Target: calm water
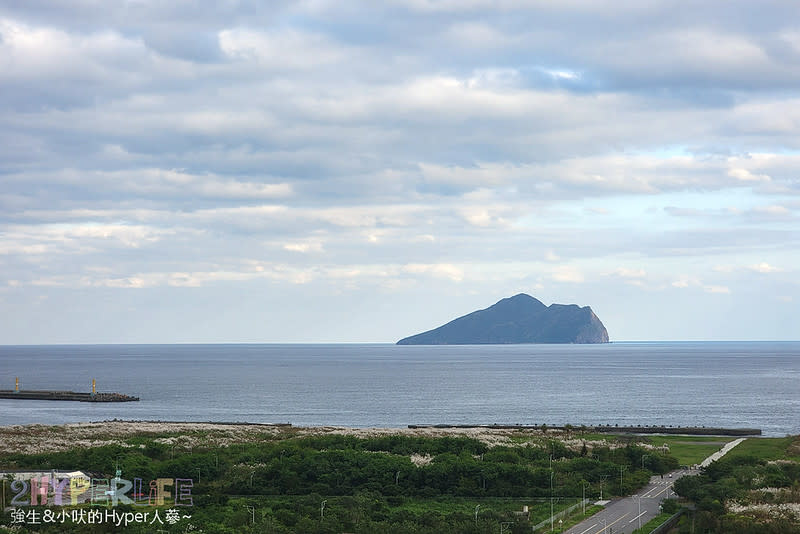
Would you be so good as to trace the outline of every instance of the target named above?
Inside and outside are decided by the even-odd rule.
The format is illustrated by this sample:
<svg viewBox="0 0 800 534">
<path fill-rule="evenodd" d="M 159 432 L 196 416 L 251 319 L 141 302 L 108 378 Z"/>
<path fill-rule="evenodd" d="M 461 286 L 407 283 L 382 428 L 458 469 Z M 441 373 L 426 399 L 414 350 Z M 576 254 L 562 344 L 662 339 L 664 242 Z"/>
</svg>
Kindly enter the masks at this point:
<svg viewBox="0 0 800 534">
<path fill-rule="evenodd" d="M 140 396 L 139 403 L 101 404 L 0 399 L 0 425 L 92 421 L 116 418 L 202 421 L 290 422 L 295 425 L 404 426 L 408 424 L 465 423 L 694 425 L 761 428 L 767 436 L 800 433 L 800 342 L 619 343 L 600 345 L 418 346 L 369 345 L 140 345 L 0 346 L 0 389 L 12 389 L 18 375 L 23 389 L 65 389 L 89 392 L 92 378 L 97 378 L 99 391 L 112 391 Z"/>
</svg>

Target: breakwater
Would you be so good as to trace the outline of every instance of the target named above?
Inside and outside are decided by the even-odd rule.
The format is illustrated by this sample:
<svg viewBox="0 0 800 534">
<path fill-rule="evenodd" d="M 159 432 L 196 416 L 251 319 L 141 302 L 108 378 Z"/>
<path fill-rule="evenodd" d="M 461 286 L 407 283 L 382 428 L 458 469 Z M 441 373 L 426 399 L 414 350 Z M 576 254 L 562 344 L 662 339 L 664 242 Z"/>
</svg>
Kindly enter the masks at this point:
<svg viewBox="0 0 800 534">
<path fill-rule="evenodd" d="M 139 397 L 126 395 L 118 393 L 101 392 L 91 393 L 64 391 L 40 390 L 0 390 L 0 399 L 33 400 L 74 401 L 85 402 L 123 402 L 140 401 Z"/>
<path fill-rule="evenodd" d="M 596 426 L 574 425 L 557 426 L 541 425 L 505 425 L 501 424 L 481 425 L 470 425 L 464 424 L 460 425 L 440 424 L 426 425 L 408 425 L 409 429 L 428 428 L 474 428 L 497 429 L 524 430 L 555 431 L 604 433 L 647 434 L 707 435 L 712 436 L 758 436 L 762 434 L 761 429 L 745 428 L 693 427 L 659 426 L 620 426 L 602 425 Z"/>
</svg>

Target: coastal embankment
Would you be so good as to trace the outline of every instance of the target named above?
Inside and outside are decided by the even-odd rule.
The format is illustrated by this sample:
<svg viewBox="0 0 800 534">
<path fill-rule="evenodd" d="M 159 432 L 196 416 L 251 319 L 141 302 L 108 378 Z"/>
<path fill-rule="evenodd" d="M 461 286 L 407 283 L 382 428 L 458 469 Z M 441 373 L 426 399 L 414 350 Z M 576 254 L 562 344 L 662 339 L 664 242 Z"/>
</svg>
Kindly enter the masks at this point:
<svg viewBox="0 0 800 534">
<path fill-rule="evenodd" d="M 542 425 L 504 425 L 500 424 L 484 425 L 460 425 L 437 424 L 433 425 L 407 425 L 411 429 L 435 428 L 439 429 L 456 428 L 468 429 L 472 428 L 518 430 L 572 432 L 578 431 L 582 432 L 624 434 L 663 434 L 686 435 L 731 436 L 759 436 L 763 433 L 760 429 L 748 428 L 694 427 L 664 426 L 635 426 L 601 425 L 597 426 L 575 425 L 556 426 Z"/>
</svg>

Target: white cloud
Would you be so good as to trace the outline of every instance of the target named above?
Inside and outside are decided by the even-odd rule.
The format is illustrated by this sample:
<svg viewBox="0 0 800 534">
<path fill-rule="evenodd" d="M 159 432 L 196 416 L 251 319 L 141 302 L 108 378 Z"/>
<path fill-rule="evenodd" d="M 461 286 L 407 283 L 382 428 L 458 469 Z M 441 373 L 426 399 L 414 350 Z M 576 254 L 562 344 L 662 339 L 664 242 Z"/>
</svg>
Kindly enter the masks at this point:
<svg viewBox="0 0 800 534">
<path fill-rule="evenodd" d="M 301 243 L 288 243 L 282 246 L 285 250 L 290 251 L 304 253 L 308 253 L 310 252 L 317 253 L 324 251 L 321 242 L 303 242 Z"/>
<path fill-rule="evenodd" d="M 709 285 L 707 286 L 703 286 L 703 290 L 708 293 L 721 294 L 730 294 L 731 292 L 729 288 L 725 286 L 713 285 Z"/>
<path fill-rule="evenodd" d="M 671 283 L 671 286 L 676 288 L 683 289 L 692 287 L 701 288 L 705 293 L 716 294 L 730 294 L 731 292 L 730 288 L 726 286 L 715 284 L 706 284 L 697 278 L 690 276 L 682 276 Z"/>
<path fill-rule="evenodd" d="M 218 36 L 220 49 L 230 58 L 247 62 L 253 62 L 263 67 L 273 67 L 307 69 L 341 61 L 346 58 L 341 47 L 336 46 L 322 35 L 293 30 L 265 32 L 242 28 L 220 30 Z"/>
<path fill-rule="evenodd" d="M 784 206 L 776 205 L 771 205 L 767 206 L 762 206 L 754 208 L 753 212 L 774 216 L 785 216 L 791 213 L 789 209 Z"/>
<path fill-rule="evenodd" d="M 769 273 L 773 273 L 782 271 L 782 269 L 772 266 L 765 262 L 761 262 L 761 263 L 754 265 L 749 266 L 748 268 L 753 271 L 766 274 Z"/>
<path fill-rule="evenodd" d="M 441 264 L 408 264 L 402 267 L 402 270 L 407 273 L 414 274 L 428 274 L 436 277 L 449 279 L 454 282 L 461 282 L 464 278 L 464 273 L 462 269 L 452 264 L 443 263 Z"/>
<path fill-rule="evenodd" d="M 738 180 L 746 182 L 768 182 L 771 180 L 770 176 L 764 174 L 760 174 L 756 175 L 746 169 L 740 168 L 733 168 L 728 170 L 728 175 L 737 179 Z"/>
<path fill-rule="evenodd" d="M 634 269 L 623 267 L 619 267 L 609 274 L 622 278 L 631 279 L 638 279 L 645 278 L 647 274 L 644 269 Z"/>
<path fill-rule="evenodd" d="M 585 279 L 583 273 L 576 267 L 569 265 L 563 265 L 551 270 L 551 278 L 555 281 L 569 283 L 582 283 Z"/>
<path fill-rule="evenodd" d="M 484 50 L 488 48 L 499 48 L 507 46 L 514 42 L 509 35 L 502 32 L 485 23 L 472 21 L 454 23 L 446 32 L 447 37 L 459 46 Z"/>
<path fill-rule="evenodd" d="M 687 288 L 693 286 L 697 286 L 701 284 L 699 280 L 693 277 L 684 275 L 671 283 L 671 286 L 677 288 Z"/>
</svg>

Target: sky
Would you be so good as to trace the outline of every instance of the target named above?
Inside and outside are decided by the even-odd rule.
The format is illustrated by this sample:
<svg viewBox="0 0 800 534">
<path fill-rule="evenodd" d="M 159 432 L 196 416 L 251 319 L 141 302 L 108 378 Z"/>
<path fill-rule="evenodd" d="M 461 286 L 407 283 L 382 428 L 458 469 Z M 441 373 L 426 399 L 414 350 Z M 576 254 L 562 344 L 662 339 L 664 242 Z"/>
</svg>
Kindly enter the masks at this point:
<svg viewBox="0 0 800 534">
<path fill-rule="evenodd" d="M 613 341 L 640 340 L 800 340 L 800 32 L 796 1 L 552 0 L 221 1 L 179 0 L 0 0 L 0 344 L 244 342 L 393 342 L 522 291 L 550 303 L 589 305 L 605 324 Z"/>
</svg>

